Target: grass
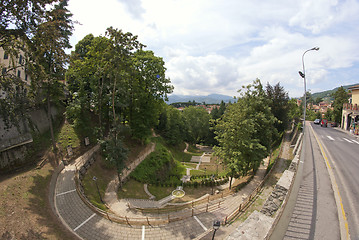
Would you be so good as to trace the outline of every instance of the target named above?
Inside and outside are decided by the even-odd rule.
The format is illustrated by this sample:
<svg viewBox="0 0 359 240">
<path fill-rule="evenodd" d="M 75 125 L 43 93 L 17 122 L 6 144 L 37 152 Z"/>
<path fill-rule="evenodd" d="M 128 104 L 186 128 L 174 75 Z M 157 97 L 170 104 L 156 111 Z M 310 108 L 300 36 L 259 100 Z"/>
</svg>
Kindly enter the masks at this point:
<svg viewBox="0 0 359 240">
<path fill-rule="evenodd" d="M 100 197 L 98 193 L 95 181 L 92 179 L 95 175 L 97 179 L 97 184 L 102 198 L 104 198 L 105 192 L 108 184 L 112 179 L 112 178 L 116 173 L 116 169 L 108 169 L 103 161 L 102 157 L 98 153 L 95 156 L 96 161 L 87 171 L 82 182 L 84 189 L 85 194 L 92 204 L 99 208 L 103 210 L 107 209 L 105 205 L 101 202 Z"/>
<path fill-rule="evenodd" d="M 76 148 L 80 147 L 81 140 L 79 138 L 75 132 L 75 131 L 72 125 L 65 121 L 57 137 L 57 142 L 60 146 L 62 151 L 66 151 L 67 146 L 71 145 L 73 147 L 71 148 Z"/>
<path fill-rule="evenodd" d="M 168 196 L 172 193 L 173 190 L 175 190 L 175 187 L 164 187 L 152 185 L 150 185 L 149 184 L 148 189 L 152 195 L 153 194 L 156 198 L 156 200 L 159 200 Z"/>
<path fill-rule="evenodd" d="M 144 184 L 132 179 L 131 179 L 124 184 L 123 183 L 122 189 L 120 188 L 118 192 L 118 197 L 121 199 L 131 198 L 134 199 L 148 199 L 149 197 L 144 190 Z"/>
</svg>

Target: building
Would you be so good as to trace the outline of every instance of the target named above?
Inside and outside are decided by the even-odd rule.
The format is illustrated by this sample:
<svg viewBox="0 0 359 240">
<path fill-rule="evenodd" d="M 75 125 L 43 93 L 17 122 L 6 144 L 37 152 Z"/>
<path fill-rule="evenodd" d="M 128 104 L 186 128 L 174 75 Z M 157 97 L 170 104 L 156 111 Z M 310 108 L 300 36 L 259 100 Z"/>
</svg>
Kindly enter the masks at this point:
<svg viewBox="0 0 359 240">
<path fill-rule="evenodd" d="M 0 62 L 2 71 L 2 75 L 6 75 L 5 74 L 20 78 L 22 81 L 28 85 L 30 85 L 31 81 L 30 77 L 27 72 L 26 70 L 25 63 L 25 55 L 23 51 L 19 49 L 19 53 L 18 56 L 12 56 L 7 53 L 1 46 L 0 49 Z"/>
<path fill-rule="evenodd" d="M 350 131 L 355 134 L 359 134 L 359 84 L 348 88 L 351 92 L 351 100 L 350 102 L 343 105 L 342 120 L 341 128 Z"/>
</svg>

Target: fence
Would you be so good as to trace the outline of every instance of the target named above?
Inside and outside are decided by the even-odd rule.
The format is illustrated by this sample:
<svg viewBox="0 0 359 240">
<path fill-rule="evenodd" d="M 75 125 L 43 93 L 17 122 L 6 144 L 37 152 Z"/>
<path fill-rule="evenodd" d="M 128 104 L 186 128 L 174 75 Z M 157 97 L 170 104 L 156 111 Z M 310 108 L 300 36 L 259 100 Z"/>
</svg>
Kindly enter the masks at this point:
<svg viewBox="0 0 359 240">
<path fill-rule="evenodd" d="M 130 210 L 136 210 L 149 215 L 145 217 L 135 217 L 119 216 L 95 207 L 87 198 L 84 193 L 80 180 L 82 175 L 81 170 L 83 167 L 91 165 L 91 156 L 98 150 L 97 146 L 84 155 L 82 159 L 76 164 L 76 169 L 80 168 L 80 171 L 77 170 L 75 176 L 76 189 L 79 196 L 86 205 L 95 212 L 111 221 L 131 226 L 134 225 L 146 225 L 150 226 L 166 224 L 172 222 L 179 221 L 203 213 L 216 211 L 223 204 L 224 198 L 234 193 L 234 189 L 223 191 L 221 194 L 209 195 L 203 198 L 187 203 L 181 204 L 177 204 L 174 206 L 169 206 L 162 208 L 136 208 L 129 206 Z M 239 216 L 248 208 L 255 197 L 261 190 L 265 182 L 275 167 L 278 158 L 282 152 L 283 144 L 282 144 L 277 158 L 271 169 L 252 193 L 247 197 L 245 201 L 238 206 L 233 212 L 225 217 L 221 221 L 223 225 L 229 223 Z M 125 169 L 126 173 L 123 173 L 123 177 L 122 180 L 126 178 L 131 171 L 132 167 L 136 167 L 142 160 L 137 159 L 133 164 L 129 170 Z M 156 217 L 151 216 L 151 214 L 156 214 Z M 152 145 L 151 149 L 155 147 Z"/>
</svg>

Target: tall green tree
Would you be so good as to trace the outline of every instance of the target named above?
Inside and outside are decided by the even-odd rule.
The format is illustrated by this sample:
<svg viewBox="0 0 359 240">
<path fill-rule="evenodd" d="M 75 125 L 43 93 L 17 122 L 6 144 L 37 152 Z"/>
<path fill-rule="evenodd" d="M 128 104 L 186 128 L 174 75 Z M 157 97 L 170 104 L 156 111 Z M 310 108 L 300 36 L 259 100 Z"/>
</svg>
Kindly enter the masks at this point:
<svg viewBox="0 0 359 240">
<path fill-rule="evenodd" d="M 151 133 L 151 129 L 157 125 L 160 113 L 162 112 L 163 100 L 167 100 L 167 94 L 172 93 L 173 87 L 170 83 L 170 79 L 166 78 L 165 75 L 166 68 L 164 66 L 164 62 L 162 58 L 156 57 L 152 51 L 138 50 L 140 51 L 135 52 L 133 59 L 134 74 L 133 79 L 129 84 L 130 88 L 129 115 L 129 121 L 132 131 L 134 137 L 141 139 L 148 137 Z"/>
<path fill-rule="evenodd" d="M 333 120 L 338 123 L 341 123 L 341 121 L 343 106 L 344 103 L 348 103 L 348 94 L 342 85 L 341 88 L 340 86 L 334 94 L 333 92 L 334 101 L 332 105 L 333 109 Z"/>
<path fill-rule="evenodd" d="M 59 0 L 30 0 L 24 1 L 2 0 L 0 6 L 0 46 L 7 53 L 9 60 L 13 63 L 12 67 L 4 66 L 1 67 L 2 71 L 0 73 L 0 89 L 6 93 L 6 98 L 0 99 L 0 115 L 3 119 L 8 127 L 12 125 L 19 127 L 20 122 L 23 122 L 27 118 L 31 102 L 27 94 L 28 90 L 26 84 L 12 72 L 16 72 L 17 68 L 27 67 L 26 65 L 27 61 L 20 61 L 19 53 L 25 53 L 23 59 L 30 54 L 28 46 L 29 41 L 34 35 L 38 29 L 39 25 L 46 21 L 48 10 L 54 7 L 51 5 Z"/>
<path fill-rule="evenodd" d="M 210 133 L 210 116 L 206 110 L 204 108 L 200 107 L 195 107 L 191 106 L 184 109 L 182 115 L 183 113 L 184 122 L 187 127 L 187 141 L 194 144 L 197 143 L 202 143 L 206 141 Z"/>
<path fill-rule="evenodd" d="M 271 111 L 278 121 L 274 124 L 279 133 L 284 131 L 288 123 L 288 114 L 289 108 L 288 103 L 289 99 L 288 94 L 284 89 L 278 82 L 274 87 L 267 83 L 266 90 L 267 97 L 270 99 L 270 105 Z"/>
<path fill-rule="evenodd" d="M 175 108 L 171 106 L 165 105 L 165 106 L 164 110 L 160 116 L 159 125 L 156 127 L 169 144 L 174 145 L 176 145 L 184 141 L 185 139 L 186 134 L 187 130 L 187 126 L 185 125 L 183 117 L 180 111 L 179 111 Z"/>
<path fill-rule="evenodd" d="M 276 134 L 276 130 L 273 126 L 276 120 L 270 109 L 268 99 L 258 78 L 253 84 L 243 88 L 240 92 L 241 96 L 236 103 L 229 105 L 222 119 L 217 121 L 216 130 L 217 139 L 219 143 L 219 147 L 214 147 L 215 155 L 219 156 L 230 170 L 230 188 L 232 183 L 232 179 L 238 174 L 244 176 L 251 170 L 256 170 L 259 166 L 261 162 L 269 153 L 273 139 Z"/>
<path fill-rule="evenodd" d="M 289 110 L 288 111 L 288 118 L 291 120 L 299 121 L 299 119 L 302 113 L 302 109 L 301 107 L 297 105 L 297 99 L 293 99 L 295 98 L 289 100 L 288 105 Z"/>
<path fill-rule="evenodd" d="M 66 64 L 68 57 L 65 51 L 66 48 L 70 48 L 69 37 L 71 36 L 73 28 L 73 24 L 71 19 L 72 15 L 67 9 L 67 0 L 62 0 L 50 10 L 46 12 L 46 20 L 39 25 L 29 45 L 30 52 L 29 71 L 32 80 L 31 84 L 33 95 L 37 103 L 45 103 L 50 129 L 53 148 L 56 153 L 56 144 L 54 136 L 52 119 L 51 114 L 51 105 L 52 101 L 57 100 L 63 96 L 63 85 L 60 81 L 65 79 Z"/>
</svg>

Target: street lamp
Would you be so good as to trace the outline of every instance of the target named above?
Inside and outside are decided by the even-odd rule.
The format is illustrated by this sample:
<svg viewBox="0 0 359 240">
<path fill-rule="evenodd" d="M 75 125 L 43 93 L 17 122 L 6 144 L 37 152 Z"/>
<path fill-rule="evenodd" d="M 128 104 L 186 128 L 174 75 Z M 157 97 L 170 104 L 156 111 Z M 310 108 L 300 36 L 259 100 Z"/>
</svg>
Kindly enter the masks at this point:
<svg viewBox="0 0 359 240">
<path fill-rule="evenodd" d="M 299 75 L 304 79 L 304 111 L 303 116 L 304 114 L 303 119 L 304 117 L 303 124 L 303 132 L 304 134 L 304 130 L 306 115 L 306 106 L 307 108 L 306 103 L 306 78 L 305 74 L 304 57 L 305 53 L 309 52 L 307 51 L 311 51 L 313 50 L 318 51 L 319 49 L 319 47 L 316 47 L 312 48 L 308 50 L 307 50 L 303 53 L 302 58 L 303 72 L 299 71 Z"/>
<path fill-rule="evenodd" d="M 212 240 L 214 240 L 214 237 L 217 230 L 219 229 L 220 225 L 220 221 L 218 220 L 214 220 L 213 225 L 214 232 L 212 238 Z"/>
<path fill-rule="evenodd" d="M 93 176 L 93 181 L 95 182 L 99 197 L 102 203 L 104 203 L 101 196 L 97 182 L 97 177 L 95 176 Z"/>
</svg>

